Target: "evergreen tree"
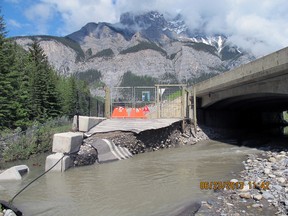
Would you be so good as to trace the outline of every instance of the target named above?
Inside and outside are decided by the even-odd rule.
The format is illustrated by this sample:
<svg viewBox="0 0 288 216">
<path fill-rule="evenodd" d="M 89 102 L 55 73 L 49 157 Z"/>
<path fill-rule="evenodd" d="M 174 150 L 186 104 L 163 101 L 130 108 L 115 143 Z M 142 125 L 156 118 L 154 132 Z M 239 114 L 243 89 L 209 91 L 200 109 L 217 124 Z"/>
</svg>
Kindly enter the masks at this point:
<svg viewBox="0 0 288 216">
<path fill-rule="evenodd" d="M 11 52 L 11 48 L 5 37 L 6 35 L 5 27 L 5 23 L 3 17 L 4 16 L 0 16 L 0 78 L 1 76 L 0 83 L 0 128 L 11 127 L 12 119 L 11 120 L 12 115 L 13 103 L 13 73 L 10 73 L 10 67 L 13 63 L 13 53 Z"/>
<path fill-rule="evenodd" d="M 39 43 L 35 41 L 29 49 L 30 62 L 34 65 L 31 72 L 31 79 L 30 83 L 31 89 L 30 87 L 31 98 L 33 99 L 32 112 L 34 115 L 33 117 L 41 122 L 45 120 L 50 117 L 57 117 L 60 113 L 60 109 L 59 102 L 58 93 L 56 89 L 56 85 L 57 75 L 49 65 L 47 57 L 44 53 L 43 49 L 40 47 Z"/>
<path fill-rule="evenodd" d="M 32 119 L 31 116 L 31 110 L 32 98 L 30 97 L 29 88 L 30 74 L 32 66 L 30 62 L 26 51 L 22 48 L 15 44 L 14 43 L 14 47 L 16 54 L 15 62 L 14 66 L 15 70 L 18 70 L 17 89 L 16 93 L 15 91 L 15 96 L 17 100 L 18 104 L 18 106 L 15 115 L 15 119 L 16 117 L 14 124 L 16 127 L 20 127 L 25 128 L 29 125 Z"/>
</svg>

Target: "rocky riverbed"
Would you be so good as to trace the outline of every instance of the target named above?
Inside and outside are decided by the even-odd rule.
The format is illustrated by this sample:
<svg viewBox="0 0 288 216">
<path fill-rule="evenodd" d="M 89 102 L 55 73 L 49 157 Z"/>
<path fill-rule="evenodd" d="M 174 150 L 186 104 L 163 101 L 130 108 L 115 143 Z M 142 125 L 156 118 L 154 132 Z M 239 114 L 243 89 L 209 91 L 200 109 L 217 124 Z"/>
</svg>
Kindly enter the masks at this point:
<svg viewBox="0 0 288 216">
<path fill-rule="evenodd" d="M 196 215 L 198 216 L 207 215 L 225 215 L 229 216 L 246 215 L 282 215 L 280 216 L 288 215 L 288 147 L 284 145 L 277 145 L 277 143 L 269 144 L 269 143 L 261 149 L 261 153 L 257 154 L 251 154 L 247 156 L 247 160 L 243 161 L 244 169 L 239 175 L 239 179 L 232 179 L 231 182 L 240 182 L 244 182 L 244 187 L 240 189 L 216 190 L 214 196 L 210 200 L 202 201 L 202 205 Z"/>
</svg>

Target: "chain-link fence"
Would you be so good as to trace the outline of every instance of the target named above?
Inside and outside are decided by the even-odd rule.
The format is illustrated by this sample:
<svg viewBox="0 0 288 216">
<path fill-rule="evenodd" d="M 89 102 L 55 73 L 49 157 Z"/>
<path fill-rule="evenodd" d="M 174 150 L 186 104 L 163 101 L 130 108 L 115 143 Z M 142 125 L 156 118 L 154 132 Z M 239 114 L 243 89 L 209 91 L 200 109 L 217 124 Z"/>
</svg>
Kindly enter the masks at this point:
<svg viewBox="0 0 288 216">
<path fill-rule="evenodd" d="M 183 116 L 182 101 L 182 86 L 172 86 L 166 85 L 168 86 L 161 86 L 163 85 L 159 86 L 159 97 L 160 105 L 160 118 L 180 118 Z"/>
<path fill-rule="evenodd" d="M 89 116 L 91 116 L 104 117 L 105 113 L 105 102 L 102 100 L 100 100 L 96 98 L 92 98 L 89 105 Z"/>
<path fill-rule="evenodd" d="M 149 111 L 145 113 L 147 118 L 181 118 L 185 115 L 183 107 L 186 105 L 187 101 L 183 95 L 183 91 L 184 85 L 156 85 L 156 87 L 152 86 L 144 87 L 115 87 L 111 89 L 111 114 L 115 108 L 120 107 L 125 107 L 128 113 L 130 112 L 131 108 L 144 108 Z"/>
</svg>

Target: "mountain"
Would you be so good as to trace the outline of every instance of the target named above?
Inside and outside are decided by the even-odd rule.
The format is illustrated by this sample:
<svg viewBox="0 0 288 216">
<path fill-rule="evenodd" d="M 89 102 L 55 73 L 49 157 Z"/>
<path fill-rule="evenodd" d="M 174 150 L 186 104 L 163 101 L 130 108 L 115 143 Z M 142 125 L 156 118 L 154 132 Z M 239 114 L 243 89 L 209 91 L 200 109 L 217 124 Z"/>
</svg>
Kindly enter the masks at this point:
<svg viewBox="0 0 288 216">
<path fill-rule="evenodd" d="M 194 82 L 202 77 L 206 77 L 226 71 L 255 59 L 251 54 L 239 49 L 236 44 L 232 44 L 228 42 L 229 37 L 222 34 L 218 34 L 208 35 L 200 30 L 194 31 L 190 30 L 181 15 L 171 18 L 167 18 L 162 14 L 156 11 L 150 11 L 150 12 L 139 14 L 128 12 L 121 15 L 119 22 L 114 24 L 102 22 L 98 23 L 88 23 L 79 30 L 64 37 L 43 36 L 16 37 L 13 39 L 27 50 L 34 40 L 38 41 L 48 57 L 49 61 L 60 74 L 67 75 L 75 73 L 84 73 L 94 71 L 100 72 L 101 82 L 111 86 L 118 86 L 121 82 L 124 72 L 130 71 L 134 74 L 140 76 L 149 76 L 155 78 L 159 82 Z"/>
</svg>

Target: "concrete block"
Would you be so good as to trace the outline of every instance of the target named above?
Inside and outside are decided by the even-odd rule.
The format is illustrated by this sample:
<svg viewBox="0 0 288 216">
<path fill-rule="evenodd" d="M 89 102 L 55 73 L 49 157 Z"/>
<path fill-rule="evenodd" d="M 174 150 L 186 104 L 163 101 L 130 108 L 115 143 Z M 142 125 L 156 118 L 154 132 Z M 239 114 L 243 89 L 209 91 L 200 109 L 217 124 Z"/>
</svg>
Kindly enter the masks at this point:
<svg viewBox="0 0 288 216">
<path fill-rule="evenodd" d="M 78 152 L 83 141 L 83 134 L 81 133 L 67 132 L 65 133 L 60 133 L 54 134 L 53 141 L 52 152 L 65 153 L 73 153 Z"/>
<path fill-rule="evenodd" d="M 29 172 L 29 170 L 28 166 L 24 165 L 19 165 L 10 168 L 6 170 L 2 173 L 0 175 L 0 181 L 18 180 L 21 180 L 23 175 L 24 175 Z"/>
<path fill-rule="evenodd" d="M 101 122 L 105 120 L 106 120 L 106 118 L 100 117 L 93 117 L 83 116 L 79 116 L 79 131 L 83 132 L 87 132 L 88 131 L 93 127 L 97 125 Z M 73 128 L 76 128 L 77 124 L 77 118 L 78 117 L 74 116 L 73 123 Z"/>
<path fill-rule="evenodd" d="M 66 171 L 68 169 L 73 166 L 73 160 L 68 156 L 66 155 L 65 157 L 63 153 L 54 153 L 56 154 L 52 154 L 48 156 L 47 155 L 45 166 L 45 172 L 57 163 L 58 164 L 54 167 L 53 167 L 51 171 L 55 171 L 62 172 Z M 58 160 L 62 159 L 61 160 L 61 161 Z"/>
</svg>

